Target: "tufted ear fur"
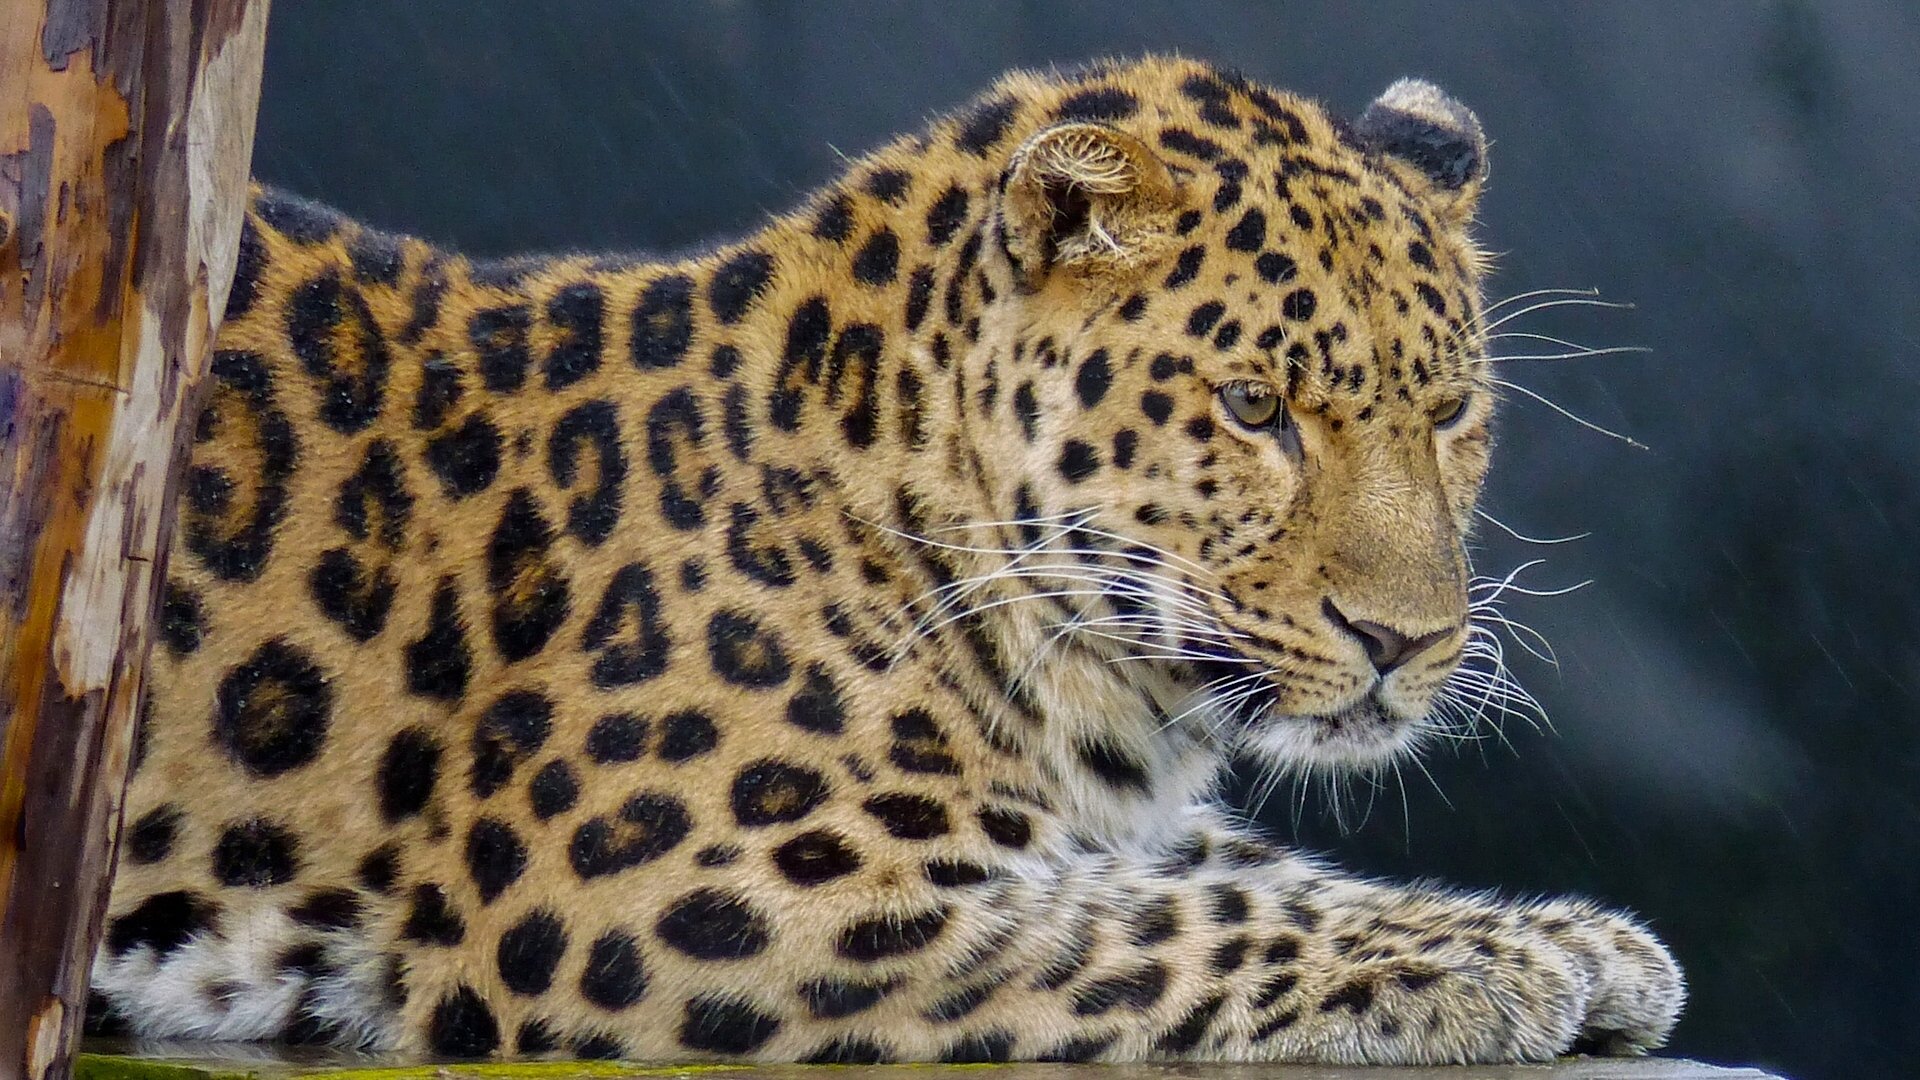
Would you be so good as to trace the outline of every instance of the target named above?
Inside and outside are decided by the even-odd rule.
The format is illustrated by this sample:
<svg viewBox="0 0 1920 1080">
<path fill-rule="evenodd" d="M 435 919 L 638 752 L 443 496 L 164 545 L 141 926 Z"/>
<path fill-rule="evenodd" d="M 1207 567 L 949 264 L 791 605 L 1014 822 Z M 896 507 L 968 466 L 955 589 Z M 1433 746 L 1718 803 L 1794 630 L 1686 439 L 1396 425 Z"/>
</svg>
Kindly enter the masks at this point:
<svg viewBox="0 0 1920 1080">
<path fill-rule="evenodd" d="M 1487 143 L 1478 119 L 1470 110 L 1428 81 L 1403 78 L 1390 86 L 1373 102 L 1354 125 L 1355 134 L 1369 147 L 1399 160 L 1429 182 L 1431 194 L 1447 216 L 1459 224 L 1471 216 L 1487 175 Z"/>
<path fill-rule="evenodd" d="M 1013 156 L 1001 205 L 1008 251 L 1029 285 L 1037 285 L 1052 267 L 1117 268 L 1141 261 L 1155 237 L 1170 232 L 1178 189 L 1165 163 L 1139 139 L 1113 128 L 1093 123 L 1064 123 L 1033 135 Z"/>
</svg>

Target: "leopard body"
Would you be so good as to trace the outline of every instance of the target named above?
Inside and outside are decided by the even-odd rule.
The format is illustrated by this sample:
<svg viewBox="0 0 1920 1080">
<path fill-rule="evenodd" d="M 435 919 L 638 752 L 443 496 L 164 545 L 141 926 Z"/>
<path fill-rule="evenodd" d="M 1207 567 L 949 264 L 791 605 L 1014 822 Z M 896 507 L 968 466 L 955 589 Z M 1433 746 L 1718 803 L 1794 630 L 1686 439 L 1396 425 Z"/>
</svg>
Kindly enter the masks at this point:
<svg viewBox="0 0 1920 1080">
<path fill-rule="evenodd" d="M 1581 900 L 1518 901 L 1358 879 L 1261 838 L 1215 801 L 1221 771 L 1238 756 L 1278 769 L 1372 765 L 1415 749 L 1470 640 L 1463 545 L 1490 450 L 1481 255 L 1469 231 L 1486 164 L 1478 121 L 1427 83 L 1399 82 L 1356 121 L 1193 60 L 1151 58 L 1060 75 L 1012 74 L 966 107 L 853 163 L 843 178 L 745 240 L 673 262 L 580 256 L 478 263 L 267 190 L 254 196 L 181 502 L 94 1004 L 100 1021 L 151 1036 L 317 1041 L 447 1057 L 539 1054 L 820 1061 L 1250 1059 L 1388 1063 L 1546 1059 L 1574 1047 L 1640 1052 L 1664 1040 L 1683 999 L 1674 961 L 1637 921 Z"/>
</svg>

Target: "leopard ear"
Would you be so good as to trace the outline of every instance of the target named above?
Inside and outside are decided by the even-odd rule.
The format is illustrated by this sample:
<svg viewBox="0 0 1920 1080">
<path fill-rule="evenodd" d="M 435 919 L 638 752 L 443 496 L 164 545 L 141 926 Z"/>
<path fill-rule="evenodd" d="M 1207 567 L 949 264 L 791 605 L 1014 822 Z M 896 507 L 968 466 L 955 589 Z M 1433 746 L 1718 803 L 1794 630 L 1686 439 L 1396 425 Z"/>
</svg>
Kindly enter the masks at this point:
<svg viewBox="0 0 1920 1080">
<path fill-rule="evenodd" d="M 1354 125 L 1354 132 L 1365 145 L 1398 161 L 1422 182 L 1445 217 L 1458 226 L 1471 217 L 1487 176 L 1487 143 L 1479 121 L 1473 112 L 1431 83 L 1416 79 L 1402 79 L 1389 86 L 1368 108 Z"/>
<path fill-rule="evenodd" d="M 1053 267 L 1101 268 L 1131 266 L 1150 256 L 1155 238 L 1170 233 L 1177 204 L 1177 187 L 1164 161 L 1141 141 L 1117 129 L 1094 123 L 1063 123 L 1034 134 L 1015 154 L 1009 167 L 1001 205 L 1008 253 L 1027 283 L 1037 285 Z"/>
</svg>

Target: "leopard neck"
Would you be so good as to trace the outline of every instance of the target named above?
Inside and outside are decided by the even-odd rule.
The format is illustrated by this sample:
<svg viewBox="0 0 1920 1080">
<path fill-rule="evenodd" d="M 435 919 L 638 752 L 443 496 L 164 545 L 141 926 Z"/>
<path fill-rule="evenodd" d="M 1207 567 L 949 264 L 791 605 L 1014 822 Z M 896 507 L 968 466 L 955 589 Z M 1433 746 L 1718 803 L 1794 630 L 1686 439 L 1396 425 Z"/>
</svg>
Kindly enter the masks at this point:
<svg viewBox="0 0 1920 1080">
<path fill-rule="evenodd" d="M 1003 309 L 1018 301 L 1014 271 L 997 233 L 997 191 L 1022 128 L 1016 119 L 990 154 L 955 153 L 950 129 L 893 144 L 854 164 L 842 179 L 748 239 L 684 263 L 634 269 L 630 325 L 632 365 L 658 396 L 676 368 L 702 364 L 714 377 L 691 385 L 689 418 L 648 419 L 648 440 L 669 443 L 718 420 L 735 465 L 754 471 L 756 487 L 798 494 L 814 506 L 813 530 L 844 534 L 884 564 L 854 604 L 896 604 L 871 629 L 881 649 L 916 647 L 942 654 L 935 667 L 954 675 L 1002 750 L 1026 754 L 1056 776 L 1086 772 L 1086 760 L 1130 762 L 1119 800 L 1095 786 L 1103 832 L 1124 831 L 1147 795 L 1179 805 L 1209 783 L 1217 767 L 1204 741 L 1167 728 L 1179 688 L 1141 685 L 1144 669 L 1049 648 L 1062 611 L 1043 602 L 943 604 L 959 583 L 1005 570 L 1032 539 L 1012 446 L 1024 446 L 995 372 L 1008 373 L 1014 330 Z M 734 542 L 769 557 L 799 535 L 774 506 L 733 508 Z M 1134 775 L 1179 775 L 1178 783 L 1133 786 Z M 699 480 L 676 480 L 691 499 Z"/>
</svg>

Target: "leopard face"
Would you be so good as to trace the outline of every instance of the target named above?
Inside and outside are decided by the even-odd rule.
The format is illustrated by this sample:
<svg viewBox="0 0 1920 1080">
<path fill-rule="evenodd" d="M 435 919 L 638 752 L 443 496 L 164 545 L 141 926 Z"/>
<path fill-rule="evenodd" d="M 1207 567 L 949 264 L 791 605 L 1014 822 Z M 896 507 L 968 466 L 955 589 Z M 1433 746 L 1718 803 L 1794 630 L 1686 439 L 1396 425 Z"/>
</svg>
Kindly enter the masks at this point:
<svg viewBox="0 0 1920 1080">
<path fill-rule="evenodd" d="M 1006 443 L 1020 446 L 1016 502 L 1083 512 L 1106 534 L 1131 540 L 1135 554 L 1113 559 L 1135 602 L 1107 621 L 1116 648 L 1141 647 L 1175 661 L 1183 684 L 1225 717 L 1240 747 L 1283 767 L 1371 765 L 1415 746 L 1468 641 L 1468 568 L 1462 545 L 1488 461 L 1492 407 L 1478 306 L 1483 258 L 1464 232 L 1481 179 L 1479 129 L 1422 84 L 1399 84 L 1351 130 L 1315 110 L 1199 75 L 1184 82 L 1177 106 L 1062 124 L 1036 133 L 1014 158 L 1001 199 L 1003 250 L 1021 286 L 988 308 L 985 333 L 1020 371 Z M 1432 174 L 1380 150 L 1407 132 L 1453 131 L 1456 159 Z"/>
</svg>

